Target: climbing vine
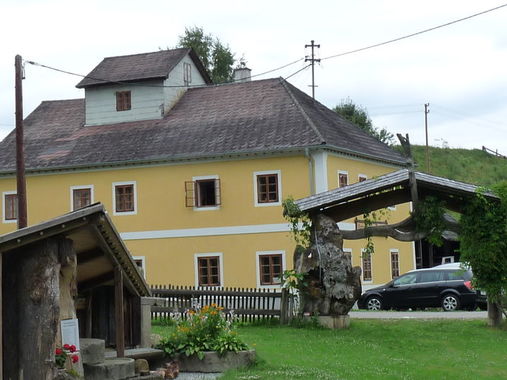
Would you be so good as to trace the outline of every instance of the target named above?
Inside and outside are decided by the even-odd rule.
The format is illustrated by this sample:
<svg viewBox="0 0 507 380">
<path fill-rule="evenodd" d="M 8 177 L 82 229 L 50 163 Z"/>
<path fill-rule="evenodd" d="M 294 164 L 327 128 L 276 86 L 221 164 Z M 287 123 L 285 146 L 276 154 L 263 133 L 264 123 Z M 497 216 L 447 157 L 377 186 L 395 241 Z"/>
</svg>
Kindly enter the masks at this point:
<svg viewBox="0 0 507 380">
<path fill-rule="evenodd" d="M 297 245 L 299 245 L 305 248 L 309 247 L 310 243 L 311 229 L 311 220 L 309 216 L 306 212 L 302 212 L 295 202 L 292 197 L 288 197 L 287 199 L 283 200 L 282 204 L 283 210 L 283 215 L 289 223 L 292 235 Z"/>
<path fill-rule="evenodd" d="M 475 285 L 487 292 L 489 300 L 500 304 L 501 296 L 507 289 L 507 182 L 503 182 L 493 187 L 493 192 L 500 198 L 499 202 L 484 197 L 485 189 L 480 189 L 472 200 L 466 204 L 461 220 L 460 248 L 461 254 L 461 260 L 469 264 L 473 268 Z"/>
<path fill-rule="evenodd" d="M 373 237 L 368 231 L 368 227 L 372 227 L 380 222 L 381 218 L 387 218 L 387 213 L 388 213 L 387 209 L 382 209 L 371 212 L 363 213 L 363 220 L 364 226 L 366 233 L 366 244 L 362 251 L 362 255 L 366 258 L 370 258 L 373 253 L 375 248 L 374 245 Z"/>
<path fill-rule="evenodd" d="M 446 226 L 444 217 L 445 211 L 445 202 L 433 196 L 427 196 L 423 201 L 418 202 L 412 215 L 416 224 L 416 232 L 425 232 L 428 234 L 426 238 L 431 243 L 437 246 L 442 246 L 443 242 L 442 234 L 445 230 Z"/>
</svg>

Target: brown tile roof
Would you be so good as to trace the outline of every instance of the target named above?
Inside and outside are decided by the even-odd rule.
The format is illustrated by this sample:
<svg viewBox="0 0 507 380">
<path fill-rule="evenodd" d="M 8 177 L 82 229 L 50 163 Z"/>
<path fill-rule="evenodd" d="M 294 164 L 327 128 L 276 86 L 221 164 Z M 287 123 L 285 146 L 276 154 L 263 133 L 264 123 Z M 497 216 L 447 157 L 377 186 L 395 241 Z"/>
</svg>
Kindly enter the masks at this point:
<svg viewBox="0 0 507 380">
<path fill-rule="evenodd" d="M 170 50 L 163 50 L 156 52 L 110 57 L 105 58 L 82 80 L 75 86 L 78 88 L 83 88 L 110 83 L 138 81 L 138 80 L 161 79 L 167 78 L 169 73 L 181 60 L 185 55 L 189 54 L 208 84 L 212 82 L 202 64 L 193 51 L 188 48 L 180 48 Z"/>
<path fill-rule="evenodd" d="M 270 79 L 242 83 L 189 89 L 171 111 L 163 119 L 94 126 L 84 126 L 84 99 L 42 102 L 25 120 L 25 148 L 27 169 L 38 170 L 111 164 L 123 165 L 127 163 L 203 158 L 235 154 L 280 152 L 317 146 L 402 166 L 407 162 L 403 157 L 282 79 Z M 14 157 L 15 135 L 13 131 L 0 145 L 0 172 L 12 172 L 15 167 Z"/>
</svg>

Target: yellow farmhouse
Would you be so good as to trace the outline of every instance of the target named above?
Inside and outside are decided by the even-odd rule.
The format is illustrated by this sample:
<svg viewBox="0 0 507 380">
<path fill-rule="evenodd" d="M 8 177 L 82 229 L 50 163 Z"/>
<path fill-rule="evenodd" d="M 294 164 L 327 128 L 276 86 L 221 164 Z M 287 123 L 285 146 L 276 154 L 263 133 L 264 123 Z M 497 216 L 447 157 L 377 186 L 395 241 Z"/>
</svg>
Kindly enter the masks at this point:
<svg viewBox="0 0 507 380">
<path fill-rule="evenodd" d="M 76 86 L 84 90 L 84 99 L 44 101 L 25 120 L 25 146 L 27 173 L 28 223 L 34 224 L 95 202 L 103 203 L 150 284 L 198 285 L 236 287 L 278 287 L 283 270 L 291 268 L 294 245 L 287 223 L 282 216 L 282 201 L 290 196 L 296 199 L 399 169 L 407 164 L 404 158 L 281 78 L 251 81 L 247 67 L 235 72 L 240 80 L 224 85 L 214 85 L 194 52 L 189 49 L 174 49 L 150 53 L 106 58 Z M 366 241 L 345 241 L 345 248 L 351 252 L 353 264 L 362 266 L 364 286 L 379 284 L 415 267 L 413 244 L 381 238 L 375 240 L 375 253 L 369 258 L 360 256 Z M 13 131 L 0 145 L 1 234 L 16 229 L 15 135 Z M 391 221 L 404 220 L 410 207 L 406 204 L 390 208 L 385 217 Z M 339 224 L 344 229 L 356 228 L 355 220 Z"/>
</svg>

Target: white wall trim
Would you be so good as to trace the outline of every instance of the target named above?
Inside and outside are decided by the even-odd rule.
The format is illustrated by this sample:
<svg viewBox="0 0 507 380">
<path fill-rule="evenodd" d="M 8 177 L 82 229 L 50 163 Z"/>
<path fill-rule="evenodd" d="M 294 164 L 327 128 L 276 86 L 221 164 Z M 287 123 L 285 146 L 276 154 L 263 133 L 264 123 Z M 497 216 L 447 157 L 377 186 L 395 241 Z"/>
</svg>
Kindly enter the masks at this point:
<svg viewBox="0 0 507 380">
<path fill-rule="evenodd" d="M 2 193 L 2 219 L 3 223 L 17 223 L 17 218 L 15 219 L 10 220 L 6 220 L 6 215 L 5 210 L 6 212 L 5 201 L 6 195 L 10 195 L 17 194 L 17 191 L 6 191 Z"/>
<path fill-rule="evenodd" d="M 280 223 L 278 224 L 270 224 L 250 225 L 234 226 L 212 227 L 182 229 L 162 230 L 140 231 L 124 232 L 120 234 L 123 240 L 128 240 L 159 239 L 168 238 L 198 237 L 209 236 L 232 235 L 267 233 L 290 232 L 290 228 L 288 223 Z M 338 224 L 340 229 L 345 230 L 355 230 L 355 225 L 352 223 L 339 222 Z"/>
<path fill-rule="evenodd" d="M 211 206 L 199 207 L 195 206 L 196 199 L 196 195 L 197 197 L 195 186 L 194 188 L 194 205 L 193 210 L 196 211 L 206 211 L 219 210 L 221 206 Z M 192 179 L 193 183 L 194 181 L 194 187 L 196 181 L 205 180 L 215 180 L 219 179 L 219 175 L 206 175 L 204 176 L 193 176 Z M 220 203 L 222 203 L 222 193 L 221 195 L 222 190 L 220 186 L 219 192 L 220 190 Z M 215 202 L 216 200 L 216 193 L 215 195 Z M 220 185 L 221 187 L 221 182 Z"/>
<path fill-rule="evenodd" d="M 282 202 L 282 187 L 281 170 L 269 170 L 267 171 L 259 171 L 253 172 L 253 187 L 254 207 L 261 207 L 280 206 Z M 277 184 L 278 188 L 278 202 L 274 202 L 258 203 L 258 198 L 257 175 L 269 175 L 271 174 L 277 174 L 277 178 L 278 182 Z"/>
<path fill-rule="evenodd" d="M 328 174 L 327 167 L 328 153 L 324 151 L 320 151 L 313 154 L 312 156 L 314 161 L 315 175 L 315 190 L 317 194 L 323 192 L 328 191 L 329 187 L 328 186 Z"/>
<path fill-rule="evenodd" d="M 136 215 L 138 211 L 137 198 L 137 186 L 136 181 L 125 181 L 121 182 L 113 182 L 112 185 L 112 201 L 113 215 Z M 117 212 L 116 209 L 116 196 L 115 187 L 119 185 L 133 185 L 134 195 L 134 211 L 124 212 Z"/>
<path fill-rule="evenodd" d="M 261 285 L 260 282 L 260 276 L 259 257 L 265 255 L 270 255 L 281 254 L 282 256 L 282 273 L 287 269 L 286 264 L 285 250 L 274 250 L 272 251 L 257 251 L 256 254 L 255 258 L 256 262 L 256 282 L 257 288 L 276 289 L 281 288 L 282 284 L 278 285 Z"/>
<path fill-rule="evenodd" d="M 223 253 L 221 252 L 212 252 L 210 253 L 195 253 L 194 256 L 194 281 L 195 287 L 199 287 L 198 268 L 198 258 L 201 257 L 218 257 L 219 259 L 220 282 L 219 286 L 222 287 L 224 286 L 224 281 L 223 258 Z"/>
<path fill-rule="evenodd" d="M 94 202 L 94 185 L 79 185 L 77 186 L 70 186 L 70 190 L 69 188 L 70 194 L 70 211 L 74 211 L 73 206 L 74 206 L 73 191 L 75 190 L 90 189 L 91 197 L 90 204 L 93 204 Z"/>
</svg>

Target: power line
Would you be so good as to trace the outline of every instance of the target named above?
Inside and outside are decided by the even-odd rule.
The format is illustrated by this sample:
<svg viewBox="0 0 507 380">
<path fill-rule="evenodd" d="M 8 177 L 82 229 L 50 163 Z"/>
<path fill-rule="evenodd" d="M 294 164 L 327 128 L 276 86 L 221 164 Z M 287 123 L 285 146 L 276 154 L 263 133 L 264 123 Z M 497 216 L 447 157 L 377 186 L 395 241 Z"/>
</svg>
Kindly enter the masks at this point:
<svg viewBox="0 0 507 380">
<path fill-rule="evenodd" d="M 295 72 L 284 78 L 284 80 L 286 80 L 295 75 L 313 65 L 311 64 L 309 64 L 307 65 Z"/>
<path fill-rule="evenodd" d="M 172 88 L 184 88 L 199 87 L 203 87 L 203 85 L 155 85 L 143 84 L 132 82 L 117 81 L 80 74 L 69 71 L 46 65 L 32 61 L 26 60 L 25 62 L 33 65 L 41 67 L 58 72 L 79 77 L 86 79 L 90 79 L 99 81 L 105 84 L 109 83 L 114 84 L 127 85 L 131 85 L 143 87 Z M 251 76 L 251 78 L 257 77 L 263 75 L 283 69 L 304 60 L 304 58 L 300 58 L 286 64 L 264 72 Z M 228 82 L 218 83 L 213 85 L 225 85 L 234 83 L 243 80 L 239 79 L 237 80 L 233 80 Z"/>
<path fill-rule="evenodd" d="M 357 49 L 333 55 L 326 57 L 320 59 L 325 60 L 347 55 L 363 51 L 385 45 L 419 35 L 438 29 L 455 24 L 459 22 L 463 21 L 494 11 L 507 6 L 507 3 L 506 3 L 499 6 L 465 17 L 423 30 L 407 35 L 372 45 Z"/>
</svg>

